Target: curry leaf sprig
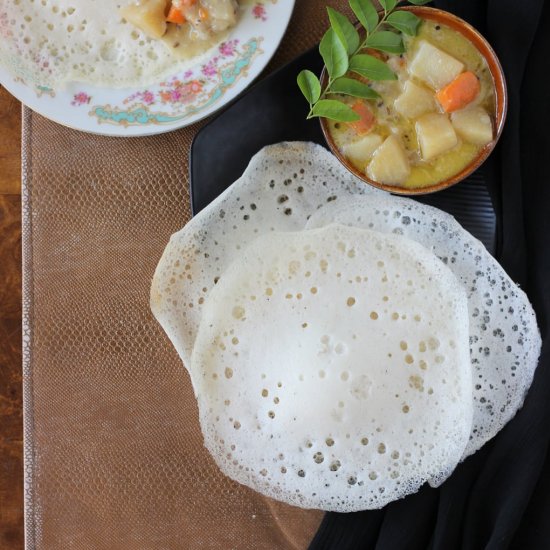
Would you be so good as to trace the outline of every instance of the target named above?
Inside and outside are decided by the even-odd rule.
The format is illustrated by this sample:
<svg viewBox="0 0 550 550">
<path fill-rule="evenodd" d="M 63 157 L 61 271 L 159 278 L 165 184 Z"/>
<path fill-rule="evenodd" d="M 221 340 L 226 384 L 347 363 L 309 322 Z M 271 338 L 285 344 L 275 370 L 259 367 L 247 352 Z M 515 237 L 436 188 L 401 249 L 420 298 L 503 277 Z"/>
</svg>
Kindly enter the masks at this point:
<svg viewBox="0 0 550 550">
<path fill-rule="evenodd" d="M 324 117 L 343 122 L 350 122 L 359 119 L 359 115 L 347 104 L 331 97 L 335 94 L 342 94 L 364 99 L 379 99 L 379 94 L 368 85 L 357 79 L 345 76 L 350 72 L 373 81 L 386 80 L 395 80 L 397 77 L 387 64 L 376 57 L 362 52 L 367 48 L 393 54 L 400 54 L 405 51 L 401 32 L 412 36 L 416 34 L 420 21 L 418 17 L 409 11 L 395 11 L 401 0 L 379 0 L 384 12 L 379 15 L 371 0 L 349 0 L 350 6 L 365 32 L 362 40 L 359 32 L 345 15 L 329 7 L 327 9 L 330 22 L 330 27 L 322 38 L 319 47 L 328 75 L 324 90 L 317 76 L 310 70 L 302 70 L 297 77 L 298 86 L 311 107 L 306 118 Z M 419 5 L 426 4 L 429 0 L 410 0 L 411 4 Z"/>
</svg>

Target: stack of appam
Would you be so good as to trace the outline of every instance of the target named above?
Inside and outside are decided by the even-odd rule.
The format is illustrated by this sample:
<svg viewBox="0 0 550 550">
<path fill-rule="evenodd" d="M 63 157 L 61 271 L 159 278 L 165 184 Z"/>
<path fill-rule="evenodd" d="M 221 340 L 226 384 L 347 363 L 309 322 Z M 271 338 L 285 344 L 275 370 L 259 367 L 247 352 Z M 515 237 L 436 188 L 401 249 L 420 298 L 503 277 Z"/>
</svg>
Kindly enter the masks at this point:
<svg viewBox="0 0 550 550">
<path fill-rule="evenodd" d="M 285 143 L 265 148 L 253 157 L 243 176 L 171 238 L 154 275 L 151 293 L 151 309 L 181 356 L 195 390 L 205 445 L 225 475 L 266 495 L 297 506 L 335 511 L 352 511 L 378 508 L 418 490 L 425 481 L 437 487 L 450 475 L 456 466 L 494 436 L 522 405 L 536 368 L 542 340 L 528 299 L 481 244 L 449 215 L 439 210 L 365 186 L 342 167 L 323 147 L 307 143 Z"/>
</svg>

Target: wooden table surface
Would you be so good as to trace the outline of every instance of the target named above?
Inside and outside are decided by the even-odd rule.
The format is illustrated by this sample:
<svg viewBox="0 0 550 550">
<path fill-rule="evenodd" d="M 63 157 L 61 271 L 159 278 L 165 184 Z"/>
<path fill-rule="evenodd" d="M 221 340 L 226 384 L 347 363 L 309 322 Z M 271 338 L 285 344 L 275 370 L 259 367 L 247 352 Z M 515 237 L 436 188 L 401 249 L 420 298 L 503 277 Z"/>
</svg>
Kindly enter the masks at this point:
<svg viewBox="0 0 550 550">
<path fill-rule="evenodd" d="M 23 451 L 22 418 L 21 287 L 21 104 L 0 86 L 0 363 L 0 549 L 17 550 L 23 547 Z"/>
</svg>

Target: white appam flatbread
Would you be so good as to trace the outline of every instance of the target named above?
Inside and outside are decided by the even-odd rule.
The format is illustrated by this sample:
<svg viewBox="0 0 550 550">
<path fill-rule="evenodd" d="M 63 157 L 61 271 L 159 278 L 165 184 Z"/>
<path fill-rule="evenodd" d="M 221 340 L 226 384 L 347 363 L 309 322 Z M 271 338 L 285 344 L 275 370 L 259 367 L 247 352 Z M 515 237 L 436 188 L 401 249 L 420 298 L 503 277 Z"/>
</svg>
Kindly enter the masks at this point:
<svg viewBox="0 0 550 550">
<path fill-rule="evenodd" d="M 176 70 L 188 63 L 176 57 L 164 43 L 147 37 L 140 29 L 124 20 L 118 11 L 121 7 L 130 4 L 132 0 L 113 1 L 109 0 L 57 0 L 53 1 L 3 0 L 0 4 L 0 62 L 12 73 L 26 81 L 58 89 L 70 81 L 83 82 L 105 87 L 144 86 L 157 80 L 168 71 Z"/>
<path fill-rule="evenodd" d="M 417 243 L 399 236 L 332 224 L 320 230 L 265 234 L 257 239 L 227 268 L 206 301 L 191 363 L 205 444 L 224 473 L 264 494 L 297 506 L 344 512 L 380 507 L 417 490 L 427 479 L 440 479 L 452 471 L 461 457 L 470 434 L 472 414 L 472 375 L 469 357 L 467 298 L 464 290 L 450 270 L 431 253 Z"/>
<path fill-rule="evenodd" d="M 401 235 L 419 243 L 431 251 L 452 270 L 467 292 L 470 321 L 470 349 L 474 380 L 474 414 L 471 438 L 464 452 L 464 458 L 475 452 L 508 422 L 522 405 L 537 366 L 541 345 L 541 339 L 534 312 L 526 295 L 511 279 L 481 243 L 469 233 L 451 216 L 439 210 L 405 198 L 378 195 L 370 197 L 342 197 L 337 203 L 326 205 L 310 218 L 307 228 L 317 228 L 333 223 L 338 223 Z"/>
<path fill-rule="evenodd" d="M 243 175 L 212 203 L 198 214 L 180 231 L 172 236 L 155 271 L 151 292 L 151 309 L 173 343 L 186 365 L 190 358 L 204 302 L 219 276 L 247 244 L 262 234 L 271 231 L 290 231 L 303 229 L 308 219 L 318 208 L 343 196 L 350 195 L 386 193 L 369 187 L 349 173 L 326 149 L 311 143 L 284 143 L 266 147 L 253 157 Z"/>
</svg>

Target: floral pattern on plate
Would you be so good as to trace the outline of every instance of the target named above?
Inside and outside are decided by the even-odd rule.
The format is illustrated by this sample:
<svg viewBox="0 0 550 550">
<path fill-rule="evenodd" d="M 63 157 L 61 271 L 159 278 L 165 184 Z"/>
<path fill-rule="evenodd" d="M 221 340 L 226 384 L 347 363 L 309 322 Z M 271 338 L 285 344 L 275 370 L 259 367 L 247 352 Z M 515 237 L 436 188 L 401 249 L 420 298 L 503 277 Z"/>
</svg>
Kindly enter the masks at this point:
<svg viewBox="0 0 550 550">
<path fill-rule="evenodd" d="M 242 48 L 237 48 L 238 39 L 233 40 L 230 47 L 224 42 L 219 47 L 220 54 L 214 57 L 199 69 L 201 76 L 194 78 L 194 71 L 187 70 L 182 76 L 174 75 L 167 81 L 160 82 L 156 91 L 146 90 L 135 92 L 122 101 L 127 108 L 121 110 L 118 106 L 104 105 L 94 106 L 89 114 L 96 117 L 99 123 L 108 123 L 122 126 L 152 124 L 171 124 L 204 110 L 224 96 L 227 90 L 236 84 L 246 73 L 256 57 L 263 53 L 260 47 L 262 37 L 252 38 L 244 44 Z M 156 111 L 151 108 L 158 105 L 173 108 L 168 111 Z M 81 92 L 78 96 L 87 94 Z"/>
</svg>

